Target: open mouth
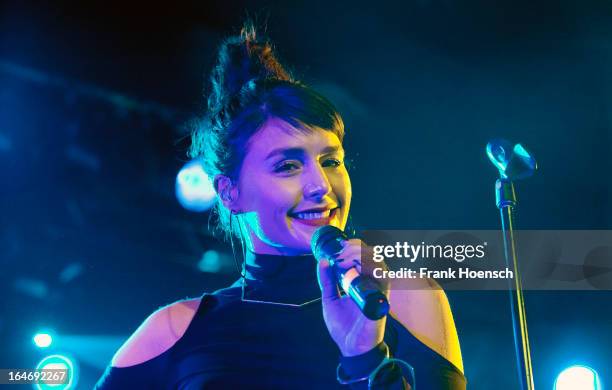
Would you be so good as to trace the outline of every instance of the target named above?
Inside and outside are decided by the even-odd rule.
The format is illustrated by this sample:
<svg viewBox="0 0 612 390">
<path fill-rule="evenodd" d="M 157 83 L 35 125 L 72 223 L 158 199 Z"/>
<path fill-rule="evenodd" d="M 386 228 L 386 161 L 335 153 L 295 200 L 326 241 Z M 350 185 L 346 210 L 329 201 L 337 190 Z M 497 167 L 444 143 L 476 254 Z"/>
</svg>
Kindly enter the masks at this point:
<svg viewBox="0 0 612 390">
<path fill-rule="evenodd" d="M 338 207 L 330 210 L 320 211 L 310 211 L 292 214 L 289 216 L 300 223 L 313 226 L 321 226 L 330 224 L 339 209 Z"/>
</svg>

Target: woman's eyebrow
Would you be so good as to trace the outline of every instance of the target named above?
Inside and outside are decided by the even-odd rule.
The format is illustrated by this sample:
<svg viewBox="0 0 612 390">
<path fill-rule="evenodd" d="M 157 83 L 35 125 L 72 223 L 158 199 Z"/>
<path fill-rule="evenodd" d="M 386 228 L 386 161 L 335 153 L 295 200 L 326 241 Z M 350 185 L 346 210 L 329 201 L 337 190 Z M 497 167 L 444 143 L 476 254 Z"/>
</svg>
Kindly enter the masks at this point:
<svg viewBox="0 0 612 390">
<path fill-rule="evenodd" d="M 328 146 L 324 148 L 321 152 L 321 154 L 329 154 L 337 152 L 342 149 L 340 145 L 335 145 L 337 146 Z"/>
<path fill-rule="evenodd" d="M 299 157 L 304 155 L 305 153 L 304 149 L 299 147 L 294 147 L 292 148 L 278 148 L 273 150 L 266 156 L 265 160 L 269 160 L 269 159 L 278 155 L 282 155 L 286 157 Z"/>
<path fill-rule="evenodd" d="M 306 152 L 303 148 L 297 147 L 291 148 L 278 148 L 273 150 L 266 156 L 265 160 L 268 160 L 278 155 L 280 155 L 291 158 L 292 157 L 300 157 L 306 154 Z M 341 148 L 341 146 L 327 146 L 321 150 L 320 154 L 330 154 L 339 151 Z"/>
</svg>

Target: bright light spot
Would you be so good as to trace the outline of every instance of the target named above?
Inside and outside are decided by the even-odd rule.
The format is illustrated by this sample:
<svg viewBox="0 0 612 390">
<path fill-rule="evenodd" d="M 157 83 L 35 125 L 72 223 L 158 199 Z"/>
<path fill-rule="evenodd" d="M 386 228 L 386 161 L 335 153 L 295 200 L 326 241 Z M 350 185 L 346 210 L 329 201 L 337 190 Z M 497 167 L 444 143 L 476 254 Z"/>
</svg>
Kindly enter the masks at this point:
<svg viewBox="0 0 612 390">
<path fill-rule="evenodd" d="M 208 250 L 203 254 L 201 259 L 198 264 L 198 269 L 203 272 L 208 272 L 213 273 L 218 272 L 221 268 L 221 261 L 220 256 L 218 252 L 214 250 Z"/>
<path fill-rule="evenodd" d="M 514 152 L 519 155 L 526 158 L 530 158 L 531 157 L 530 155 L 524 147 L 520 144 L 516 144 L 514 147 Z"/>
<path fill-rule="evenodd" d="M 176 195 L 179 202 L 183 207 L 191 211 L 201 212 L 210 208 L 214 203 L 216 195 L 212 182 L 204 170 L 200 160 L 195 159 L 185 165 L 179 172 L 176 179 Z"/>
<path fill-rule="evenodd" d="M 83 271 L 83 267 L 80 263 L 76 262 L 73 262 L 66 266 L 61 272 L 59 276 L 60 281 L 66 283 L 71 281 L 78 277 Z"/>
<path fill-rule="evenodd" d="M 554 390 L 601 390 L 600 380 L 598 374 L 591 368 L 585 366 L 575 365 L 577 366 L 572 366 L 562 371 L 558 376 L 555 382 Z"/>
<path fill-rule="evenodd" d="M 77 379 L 76 378 L 76 374 L 73 362 L 66 356 L 55 354 L 56 355 L 51 355 L 44 358 L 40 361 L 36 368 L 49 370 L 56 369 L 66 370 L 66 378 L 65 383 L 43 383 L 35 384 L 33 388 L 40 390 L 44 389 L 65 390 L 73 388 L 76 386 Z"/>
<path fill-rule="evenodd" d="M 40 348 L 45 348 L 49 347 L 52 343 L 52 337 L 50 334 L 46 333 L 37 333 L 33 338 L 33 340 L 36 346 Z"/>
</svg>

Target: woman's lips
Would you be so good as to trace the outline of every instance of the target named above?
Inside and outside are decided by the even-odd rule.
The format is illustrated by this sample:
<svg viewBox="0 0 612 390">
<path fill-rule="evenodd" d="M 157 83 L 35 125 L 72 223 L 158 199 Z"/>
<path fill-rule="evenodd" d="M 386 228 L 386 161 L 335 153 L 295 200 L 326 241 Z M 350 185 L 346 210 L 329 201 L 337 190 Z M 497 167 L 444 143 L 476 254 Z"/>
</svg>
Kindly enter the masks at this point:
<svg viewBox="0 0 612 390">
<path fill-rule="evenodd" d="M 336 215 L 338 210 L 338 208 L 332 209 L 328 217 L 309 219 L 298 218 L 296 215 L 291 215 L 290 217 L 297 222 L 305 225 L 314 226 L 320 226 L 329 225 Z"/>
</svg>

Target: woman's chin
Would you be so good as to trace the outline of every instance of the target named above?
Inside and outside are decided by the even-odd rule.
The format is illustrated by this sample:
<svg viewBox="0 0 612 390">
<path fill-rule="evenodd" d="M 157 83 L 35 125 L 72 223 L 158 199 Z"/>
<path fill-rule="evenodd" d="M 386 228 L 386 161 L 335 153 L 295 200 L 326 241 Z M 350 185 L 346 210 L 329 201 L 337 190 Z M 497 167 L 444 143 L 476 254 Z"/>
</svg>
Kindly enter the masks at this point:
<svg viewBox="0 0 612 390">
<path fill-rule="evenodd" d="M 293 240 L 301 249 L 305 248 L 309 251 L 311 251 L 311 243 L 312 237 L 317 229 L 323 226 L 328 226 L 326 225 L 309 225 L 305 226 L 301 226 L 293 231 L 297 234 L 294 235 L 295 239 Z M 338 226 L 335 224 L 327 224 L 334 226 Z"/>
<path fill-rule="evenodd" d="M 317 220 L 301 220 L 297 218 L 289 217 L 287 236 L 290 239 L 291 243 L 284 240 L 291 247 L 297 251 L 307 253 L 311 253 L 311 240 L 315 231 L 321 227 L 331 225 L 340 228 L 340 221 L 337 215 L 332 218 L 329 218 Z"/>
</svg>

